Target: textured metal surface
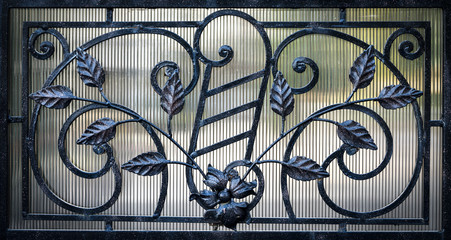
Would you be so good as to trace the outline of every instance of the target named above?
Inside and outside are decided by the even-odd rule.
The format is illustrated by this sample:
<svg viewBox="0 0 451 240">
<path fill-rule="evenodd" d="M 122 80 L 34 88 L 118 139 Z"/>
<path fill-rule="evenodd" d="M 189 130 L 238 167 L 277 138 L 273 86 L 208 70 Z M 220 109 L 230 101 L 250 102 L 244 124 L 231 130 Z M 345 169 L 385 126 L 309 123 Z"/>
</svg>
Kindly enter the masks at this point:
<svg viewBox="0 0 451 240">
<path fill-rule="evenodd" d="M 214 117 L 208 120 L 205 123 L 209 124 L 214 123 L 216 119 L 221 119 L 217 117 L 215 118 Z M 317 221 L 317 222 L 321 222 L 321 220 L 316 220 L 311 222 L 313 222 Z M 167 219 L 163 221 L 172 221 L 170 219 Z M 241 109 L 238 109 L 236 110 L 238 112 L 241 111 Z M 260 220 L 256 219 L 256 222 L 258 222 Z M 351 220 L 349 222 L 354 222 Z M 399 223 L 403 221 L 398 221 Z M 102 219 L 102 218 L 98 218 L 98 219 Z M 302 222 L 302 220 L 298 222 Z M 98 25 L 98 26 L 101 26 L 101 25 Z M 321 73 L 321 71 L 318 72 Z M 164 125 L 161 125 L 163 127 Z M 200 153 L 203 153 L 203 152 L 200 152 Z M 280 221 L 280 222 L 283 222 L 283 221 Z M 289 221 L 286 221 L 288 223 Z M 331 221 L 331 222 L 334 222 L 334 221 Z M 164 219 L 163 217 L 162 219 Z M 314 86 L 314 83 L 313 86 Z M 188 25 L 188 24 L 187 24 Z M 270 25 L 270 24 L 269 25 Z M 318 62 L 318 61 L 317 62 Z M 310 65 L 310 64 L 309 64 Z M 260 75 L 261 76 L 261 75 Z M 255 104 L 255 103 L 254 103 Z M 253 106 L 253 105 L 252 105 Z M 208 150 L 208 149 L 207 149 Z M 340 168 L 341 168 L 341 167 Z M 346 172 L 346 171 L 345 171 Z M 352 172 L 351 173 L 352 173 Z M 352 175 L 352 174 L 351 174 Z M 185 196 L 186 197 L 186 196 Z M 193 220 L 194 221 L 194 220 Z M 200 220 L 199 220 L 200 221 Z M 326 222 L 327 222 L 327 221 Z"/>
</svg>

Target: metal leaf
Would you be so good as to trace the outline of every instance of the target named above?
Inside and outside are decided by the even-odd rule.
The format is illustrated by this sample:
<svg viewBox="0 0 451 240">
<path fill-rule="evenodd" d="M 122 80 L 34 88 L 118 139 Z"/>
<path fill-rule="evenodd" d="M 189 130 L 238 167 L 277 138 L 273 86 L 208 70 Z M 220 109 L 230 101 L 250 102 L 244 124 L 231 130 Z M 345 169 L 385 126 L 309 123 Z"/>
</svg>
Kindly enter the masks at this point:
<svg viewBox="0 0 451 240">
<path fill-rule="evenodd" d="M 292 178 L 296 180 L 308 181 L 316 179 L 323 179 L 321 178 L 329 177 L 329 173 L 322 168 L 321 166 L 311 159 L 301 156 L 295 156 L 288 161 L 283 167 L 288 175 Z"/>
<path fill-rule="evenodd" d="M 38 103 L 45 106 L 49 108 L 60 109 L 66 108 L 70 103 L 73 99 L 77 99 L 69 88 L 65 86 L 56 85 L 54 86 L 44 87 L 44 88 L 36 92 L 29 95 L 29 97 Z"/>
<path fill-rule="evenodd" d="M 368 86 L 374 78 L 375 68 L 375 58 L 374 47 L 371 45 L 354 61 L 353 65 L 350 70 L 349 78 L 353 85 L 355 89 L 364 88 Z"/>
<path fill-rule="evenodd" d="M 248 196 L 252 194 L 252 195 L 256 195 L 256 194 L 253 189 L 257 186 L 257 184 L 255 180 L 249 183 L 249 182 L 244 181 L 239 177 L 235 177 L 231 179 L 229 189 L 233 197 L 236 198 L 240 199 Z"/>
<path fill-rule="evenodd" d="M 211 191 L 207 190 L 203 190 L 199 193 L 195 193 L 190 195 L 190 201 L 197 199 L 201 201 L 207 208 L 214 208 L 219 202 L 219 200 L 217 194 Z"/>
<path fill-rule="evenodd" d="M 217 224 L 221 224 L 228 228 L 235 230 L 238 222 L 248 220 L 249 218 L 249 213 L 247 210 L 248 202 L 242 202 L 236 203 L 238 202 L 230 201 L 232 202 L 222 205 L 216 209 L 207 210 L 204 215 L 204 218 L 208 221 L 206 222 Z"/>
<path fill-rule="evenodd" d="M 105 80 L 105 73 L 99 62 L 94 58 L 90 55 L 82 50 L 81 48 L 77 48 L 76 53 L 77 51 L 77 69 L 80 76 L 83 82 L 88 86 L 101 88 Z"/>
<path fill-rule="evenodd" d="M 88 126 L 88 127 L 82 135 L 77 141 L 77 144 L 98 145 L 105 143 L 111 140 L 115 136 L 116 130 L 116 122 L 111 119 L 106 117 L 101 119 L 97 120 Z"/>
<path fill-rule="evenodd" d="M 123 164 L 121 168 L 142 176 L 151 176 L 156 175 L 162 172 L 166 166 L 170 161 L 165 159 L 163 155 L 157 152 L 149 152 L 140 155 Z"/>
<path fill-rule="evenodd" d="M 177 69 L 175 69 L 169 79 L 164 86 L 163 91 L 161 97 L 161 106 L 165 112 L 169 114 L 170 118 L 175 115 L 179 113 L 183 108 L 185 102 L 184 95 L 184 90 L 181 81 L 179 77 L 179 73 Z"/>
<path fill-rule="evenodd" d="M 378 100 L 382 107 L 389 109 L 395 109 L 405 107 L 405 106 L 421 96 L 422 96 L 423 92 L 406 86 L 400 85 L 391 85 L 386 87 L 381 91 L 379 96 L 377 100 Z"/>
<path fill-rule="evenodd" d="M 378 149 L 372 138 L 366 128 L 361 125 L 357 122 L 352 120 L 348 120 L 338 124 L 337 133 L 339 138 L 345 143 L 356 148 L 376 150 Z"/>
<path fill-rule="evenodd" d="M 220 191 L 226 188 L 228 181 L 228 177 L 224 172 L 220 171 L 213 167 L 209 164 L 208 167 L 207 177 L 204 181 L 205 184 L 211 188 L 217 191 Z"/>
<path fill-rule="evenodd" d="M 274 80 L 270 95 L 270 104 L 273 111 L 279 115 L 285 117 L 293 111 L 294 107 L 294 100 L 292 92 L 290 87 L 280 71 L 278 71 Z"/>
</svg>

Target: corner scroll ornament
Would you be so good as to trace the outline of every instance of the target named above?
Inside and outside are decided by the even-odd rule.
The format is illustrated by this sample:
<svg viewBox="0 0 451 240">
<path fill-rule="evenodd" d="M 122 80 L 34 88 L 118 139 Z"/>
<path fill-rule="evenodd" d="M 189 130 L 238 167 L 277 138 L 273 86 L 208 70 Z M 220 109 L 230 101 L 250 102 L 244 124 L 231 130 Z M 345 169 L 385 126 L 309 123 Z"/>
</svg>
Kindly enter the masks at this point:
<svg viewBox="0 0 451 240">
<path fill-rule="evenodd" d="M 249 159 L 233 161 L 223 172 L 209 165 L 206 172 L 197 164 L 193 156 L 188 153 L 172 136 L 171 119 L 184 109 L 186 91 L 179 76 L 179 67 L 174 63 L 158 64 L 158 70 L 166 66 L 165 74 L 168 79 L 163 88 L 159 90 L 161 108 L 168 114 L 167 131 L 160 128 L 136 113 L 131 114 L 126 107 L 110 101 L 103 91 L 103 85 L 107 78 L 104 70 L 99 62 L 82 48 L 78 48 L 75 52 L 78 73 L 85 86 L 97 88 L 104 101 L 99 101 L 77 97 L 67 86 L 55 85 L 47 86 L 28 96 L 40 105 L 53 109 L 64 109 L 73 101 L 84 101 L 99 106 L 129 113 L 133 118 L 121 122 L 107 117 L 99 119 L 91 123 L 75 143 L 85 145 L 92 145 L 100 154 L 102 149 L 109 148 L 108 142 L 115 137 L 117 128 L 121 125 L 133 122 L 138 122 L 148 126 L 170 140 L 188 158 L 186 162 L 167 159 L 161 151 L 152 151 L 143 153 L 122 164 L 121 168 L 126 171 L 143 176 L 152 176 L 159 175 L 172 164 L 178 164 L 199 171 L 204 179 L 203 183 L 209 188 L 191 194 L 188 200 L 195 200 L 205 207 L 204 220 L 217 228 L 221 225 L 234 230 L 239 222 L 251 223 L 252 219 L 250 213 L 250 203 L 241 200 L 252 195 L 261 195 L 263 190 L 254 191 L 264 184 L 261 172 L 258 180 L 246 181 L 247 177 L 251 171 L 259 171 L 256 166 L 262 164 L 282 164 L 282 171 L 294 180 L 303 181 L 320 180 L 329 177 L 326 167 L 305 156 L 294 156 L 283 161 L 263 159 L 266 153 L 290 133 L 306 126 L 313 121 L 321 121 L 333 124 L 337 127 L 337 134 L 343 144 L 339 151 L 345 151 L 351 155 L 362 149 L 377 150 L 378 148 L 368 130 L 361 124 L 353 120 L 349 120 L 342 122 L 321 118 L 325 113 L 357 105 L 364 102 L 378 102 L 384 109 L 398 109 L 406 106 L 422 96 L 422 92 L 405 85 L 392 85 L 384 87 L 378 97 L 361 99 L 351 101 L 355 92 L 369 86 L 374 78 L 376 64 L 375 59 L 375 50 L 373 46 L 368 46 L 355 60 L 350 70 L 349 80 L 353 87 L 352 91 L 344 102 L 325 107 L 313 113 L 305 119 L 289 129 L 285 131 L 285 119 L 296 108 L 294 95 L 304 92 L 299 89 L 292 89 L 289 85 L 281 71 L 273 71 L 274 79 L 270 93 L 270 106 L 273 111 L 282 118 L 282 125 L 279 137 L 272 142 L 253 162 Z M 319 70 L 314 62 L 306 58 L 297 58 L 293 64 L 293 69 L 297 72 L 303 72 L 301 65 L 305 68 L 305 63 Z M 230 47 L 226 49 L 229 55 L 221 52 L 223 57 L 228 57 L 222 64 L 227 64 L 233 56 L 233 52 Z M 237 166 L 245 166 L 249 168 L 242 176 L 233 168 Z M 316 80 L 312 80 L 313 84 L 318 80 L 316 75 Z M 154 217 L 158 218 L 159 213 Z"/>
</svg>

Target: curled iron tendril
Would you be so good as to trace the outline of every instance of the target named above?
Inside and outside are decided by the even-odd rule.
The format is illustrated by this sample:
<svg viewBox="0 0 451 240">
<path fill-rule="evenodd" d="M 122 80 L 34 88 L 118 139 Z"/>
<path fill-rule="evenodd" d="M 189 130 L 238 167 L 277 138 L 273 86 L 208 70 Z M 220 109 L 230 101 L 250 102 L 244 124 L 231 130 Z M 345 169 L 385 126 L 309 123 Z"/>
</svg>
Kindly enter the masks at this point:
<svg viewBox="0 0 451 240">
<path fill-rule="evenodd" d="M 413 53 L 414 48 L 414 44 L 410 41 L 407 40 L 400 43 L 398 49 L 399 54 L 407 59 L 412 60 L 419 58 L 424 52 L 425 48 L 425 42 L 421 34 L 417 30 L 410 28 L 401 28 L 391 34 L 387 40 L 384 49 L 384 56 L 388 59 L 390 59 L 390 53 L 391 47 L 394 41 L 400 36 L 405 34 L 409 34 L 413 36 L 417 39 L 418 45 L 418 49 Z"/>
<path fill-rule="evenodd" d="M 28 42 L 28 49 L 32 56 L 38 59 L 43 60 L 47 59 L 53 55 L 55 50 L 55 47 L 53 43 L 48 41 L 43 41 L 40 45 L 39 51 L 36 50 L 34 46 L 37 40 L 41 35 L 45 34 L 49 34 L 54 36 L 60 43 L 63 49 L 63 54 L 66 59 L 69 55 L 69 46 L 66 39 L 64 37 L 61 33 L 54 29 L 47 29 L 45 30 L 41 28 L 31 34 L 31 35 Z"/>
</svg>

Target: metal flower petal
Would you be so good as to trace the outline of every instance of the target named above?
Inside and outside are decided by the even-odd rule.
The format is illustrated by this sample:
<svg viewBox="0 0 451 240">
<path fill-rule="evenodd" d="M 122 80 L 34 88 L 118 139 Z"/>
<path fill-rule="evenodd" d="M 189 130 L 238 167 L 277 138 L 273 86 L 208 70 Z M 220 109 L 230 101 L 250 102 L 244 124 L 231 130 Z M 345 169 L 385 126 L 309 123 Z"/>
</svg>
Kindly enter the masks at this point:
<svg viewBox="0 0 451 240">
<path fill-rule="evenodd" d="M 213 167 L 209 164 L 208 168 L 207 177 L 205 181 L 204 179 L 204 183 L 209 187 L 213 189 L 213 190 L 220 191 L 226 188 L 228 181 L 228 177 L 224 172 L 220 171 Z"/>
<path fill-rule="evenodd" d="M 256 194 L 253 189 L 257 186 L 257 184 L 255 180 L 249 183 L 249 182 L 244 181 L 239 177 L 235 177 L 231 179 L 229 189 L 232 195 L 232 197 L 240 199 L 248 196 L 252 194 L 252 195 L 256 195 Z"/>
<path fill-rule="evenodd" d="M 195 193 L 191 194 L 189 200 L 191 201 L 196 199 L 200 201 L 208 208 L 213 208 L 218 204 L 219 200 L 217 194 L 211 191 L 207 190 L 203 190 L 199 193 Z"/>
<path fill-rule="evenodd" d="M 204 218 L 210 223 L 217 224 L 221 224 L 230 229 L 236 230 L 237 223 L 241 221 L 245 221 L 249 219 L 249 213 L 247 210 L 248 202 L 239 202 L 239 203 L 231 201 L 232 202 L 222 205 L 216 209 L 207 210 L 204 215 Z"/>
</svg>

